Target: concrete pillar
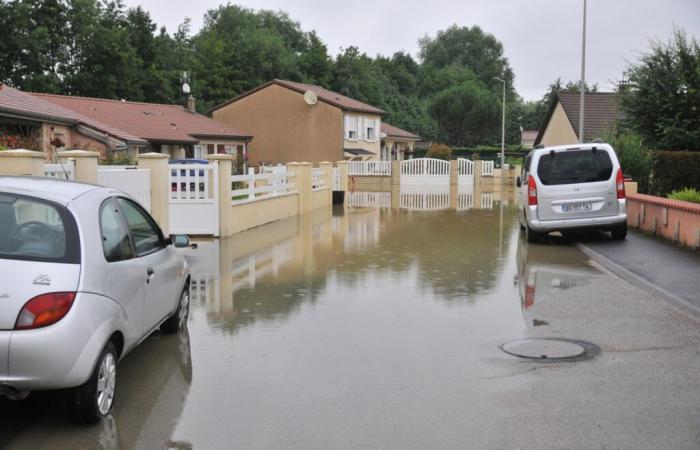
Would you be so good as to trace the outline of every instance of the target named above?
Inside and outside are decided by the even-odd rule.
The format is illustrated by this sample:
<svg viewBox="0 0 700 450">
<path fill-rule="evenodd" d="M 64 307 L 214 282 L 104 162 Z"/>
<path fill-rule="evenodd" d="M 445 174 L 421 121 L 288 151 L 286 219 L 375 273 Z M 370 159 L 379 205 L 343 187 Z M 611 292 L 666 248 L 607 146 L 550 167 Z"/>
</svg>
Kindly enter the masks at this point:
<svg viewBox="0 0 700 450">
<path fill-rule="evenodd" d="M 324 202 L 325 206 L 332 206 L 333 184 L 333 163 L 325 161 L 318 164 L 322 172 L 326 183 L 327 189 L 326 201 Z"/>
<path fill-rule="evenodd" d="M 294 175 L 292 179 L 295 186 L 298 192 L 299 200 L 299 214 L 303 214 L 312 211 L 312 164 L 303 162 L 305 163 L 288 163 L 288 171 Z"/>
<path fill-rule="evenodd" d="M 74 160 L 75 168 L 75 181 L 94 184 L 97 184 L 97 173 L 99 157 L 99 153 L 97 152 L 82 150 L 70 150 L 58 152 L 59 156 L 64 163 L 70 159 Z"/>
<path fill-rule="evenodd" d="M 217 175 L 216 174 L 219 202 L 219 236 L 224 237 L 233 235 L 234 231 L 233 217 L 231 180 L 234 156 L 226 154 L 212 154 L 207 156 L 207 159 L 213 162 L 217 162 L 218 166 Z"/>
<path fill-rule="evenodd" d="M 340 191 L 344 192 L 348 190 L 348 170 L 347 161 L 337 161 L 336 165 L 338 169 L 340 182 Z"/>
<path fill-rule="evenodd" d="M 458 183 L 458 161 L 456 160 L 450 160 L 450 185 L 457 185 Z"/>
<path fill-rule="evenodd" d="M 44 163 L 44 153 L 42 152 L 20 149 L 15 150 L 8 150 L 0 151 L 0 175 L 16 175 L 45 176 Z"/>
<path fill-rule="evenodd" d="M 393 160 L 391 168 L 392 168 L 391 173 L 391 184 L 394 185 L 400 185 L 401 162 L 402 161 Z"/>
<path fill-rule="evenodd" d="M 160 226 L 165 236 L 169 236 L 169 221 L 170 181 L 170 173 L 168 165 L 169 157 L 167 154 L 155 153 L 146 153 L 137 155 L 137 163 L 139 168 L 149 170 L 151 187 L 151 213 Z"/>
</svg>

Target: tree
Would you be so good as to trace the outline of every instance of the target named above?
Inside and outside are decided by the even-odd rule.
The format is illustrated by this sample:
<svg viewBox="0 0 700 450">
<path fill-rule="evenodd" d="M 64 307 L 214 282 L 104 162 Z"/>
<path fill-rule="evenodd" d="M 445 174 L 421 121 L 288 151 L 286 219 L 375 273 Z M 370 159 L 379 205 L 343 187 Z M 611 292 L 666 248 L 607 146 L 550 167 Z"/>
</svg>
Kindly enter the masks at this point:
<svg viewBox="0 0 700 450">
<path fill-rule="evenodd" d="M 642 55 L 638 63 L 630 66 L 626 74 L 628 81 L 620 84 L 619 89 L 622 107 L 628 118 L 626 125 L 639 133 L 647 144 L 657 148 L 676 150 L 700 150 L 700 46 L 695 38 L 688 38 L 684 30 L 676 29 L 671 40 L 666 43 L 652 41 L 650 51 Z"/>
</svg>

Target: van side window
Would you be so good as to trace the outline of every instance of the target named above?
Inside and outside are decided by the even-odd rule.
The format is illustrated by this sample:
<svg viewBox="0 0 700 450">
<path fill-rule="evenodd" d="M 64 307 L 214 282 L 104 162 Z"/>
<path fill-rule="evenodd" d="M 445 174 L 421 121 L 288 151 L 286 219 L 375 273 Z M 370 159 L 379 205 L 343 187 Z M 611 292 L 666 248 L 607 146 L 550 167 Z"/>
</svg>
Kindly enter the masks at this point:
<svg viewBox="0 0 700 450">
<path fill-rule="evenodd" d="M 134 253 L 128 231 L 119 212 L 118 208 L 113 199 L 109 199 L 102 203 L 100 210 L 100 227 L 104 256 L 108 262 L 113 262 L 126 260 L 134 257 Z"/>
</svg>

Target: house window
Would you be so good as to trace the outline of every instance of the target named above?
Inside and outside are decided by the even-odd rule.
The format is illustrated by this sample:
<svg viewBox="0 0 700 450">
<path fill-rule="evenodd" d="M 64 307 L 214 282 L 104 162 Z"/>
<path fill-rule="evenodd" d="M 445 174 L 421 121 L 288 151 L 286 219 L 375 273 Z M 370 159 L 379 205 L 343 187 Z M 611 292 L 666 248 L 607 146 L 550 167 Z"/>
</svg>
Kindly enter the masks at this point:
<svg viewBox="0 0 700 450">
<path fill-rule="evenodd" d="M 346 138 L 350 140 L 359 140 L 359 129 L 360 131 L 359 122 L 359 117 L 346 116 Z"/>
<path fill-rule="evenodd" d="M 202 159 L 205 157 L 206 153 L 205 147 L 201 145 L 195 145 L 194 148 L 194 155 L 193 155 L 195 159 Z"/>
<path fill-rule="evenodd" d="M 374 124 L 374 121 L 369 121 L 367 126 L 366 139 L 369 141 L 375 141 L 376 139 Z"/>
</svg>

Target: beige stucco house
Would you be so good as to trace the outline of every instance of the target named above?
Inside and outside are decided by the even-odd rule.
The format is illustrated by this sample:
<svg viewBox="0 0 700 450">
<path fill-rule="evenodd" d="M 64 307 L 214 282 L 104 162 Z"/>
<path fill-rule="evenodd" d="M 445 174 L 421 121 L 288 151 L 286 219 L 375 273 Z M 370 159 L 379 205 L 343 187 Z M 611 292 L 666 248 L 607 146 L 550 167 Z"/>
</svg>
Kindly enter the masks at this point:
<svg viewBox="0 0 700 450">
<path fill-rule="evenodd" d="M 420 136 L 410 132 L 386 123 L 381 123 L 381 160 L 385 161 L 396 160 L 400 161 L 412 158 L 415 144 L 421 140 Z"/>
<path fill-rule="evenodd" d="M 213 109 L 212 114 L 214 119 L 225 124 L 233 124 L 249 131 L 256 139 L 250 143 L 250 161 L 252 165 L 284 163 L 293 161 L 308 162 L 334 161 L 351 158 L 380 159 L 380 132 L 384 111 L 380 109 L 318 86 L 276 79 L 255 88 Z"/>
<path fill-rule="evenodd" d="M 537 134 L 534 145 L 542 144 L 547 146 L 573 144 L 578 143 L 579 117 L 580 111 L 580 93 L 561 93 L 555 96 L 545 119 Z M 617 122 L 625 117 L 619 108 L 616 93 L 586 93 L 584 104 L 584 142 L 591 142 L 596 139 L 602 139 L 615 130 Z"/>
</svg>

